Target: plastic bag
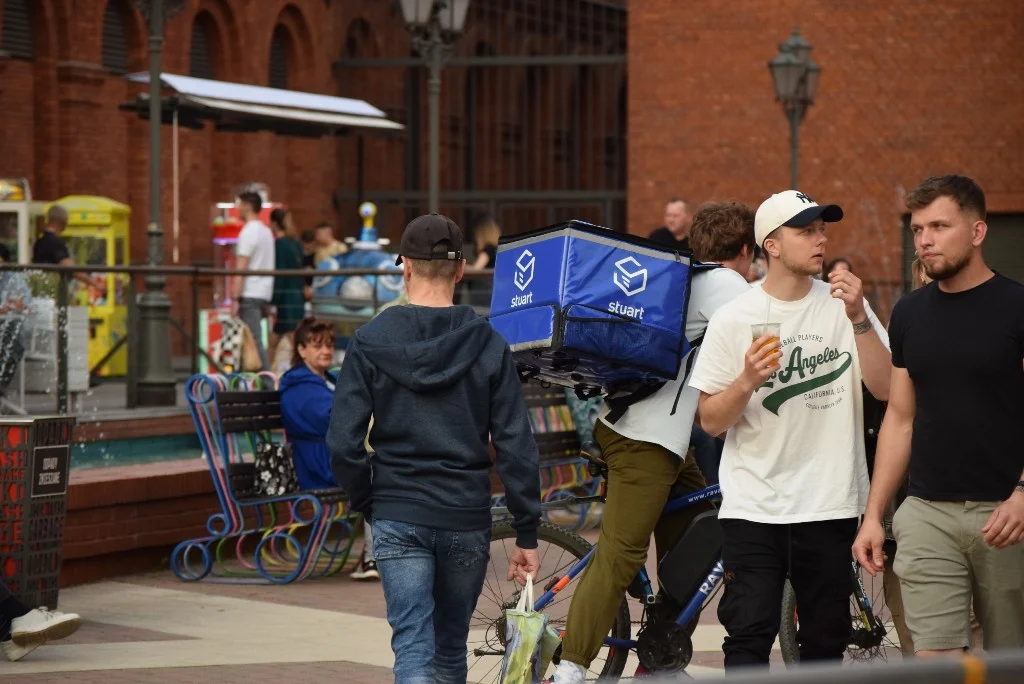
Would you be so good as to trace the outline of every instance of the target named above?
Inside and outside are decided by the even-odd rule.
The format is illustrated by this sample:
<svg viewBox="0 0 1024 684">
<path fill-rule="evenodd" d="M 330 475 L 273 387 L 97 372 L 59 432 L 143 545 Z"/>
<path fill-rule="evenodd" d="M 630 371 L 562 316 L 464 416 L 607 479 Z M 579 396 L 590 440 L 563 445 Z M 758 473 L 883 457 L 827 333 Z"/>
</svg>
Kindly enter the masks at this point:
<svg viewBox="0 0 1024 684">
<path fill-rule="evenodd" d="M 526 584 L 521 594 L 516 608 L 506 610 L 506 629 L 507 643 L 502 667 L 501 684 L 540 684 L 560 640 L 556 632 L 549 627 L 549 617 L 533 610 L 534 600 L 532 575 L 528 575 Z"/>
</svg>

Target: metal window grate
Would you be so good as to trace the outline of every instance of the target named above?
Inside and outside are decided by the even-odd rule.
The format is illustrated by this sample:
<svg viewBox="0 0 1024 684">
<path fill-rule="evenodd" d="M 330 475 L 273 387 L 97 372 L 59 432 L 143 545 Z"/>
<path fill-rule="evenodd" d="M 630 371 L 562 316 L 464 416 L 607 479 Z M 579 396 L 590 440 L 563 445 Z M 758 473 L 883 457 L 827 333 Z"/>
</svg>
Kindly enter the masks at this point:
<svg viewBox="0 0 1024 684">
<path fill-rule="evenodd" d="M 214 79 L 216 76 L 213 64 L 211 45 L 211 34 L 208 15 L 198 14 L 193 22 L 190 50 L 190 66 L 189 75 L 197 78 Z"/>
<path fill-rule="evenodd" d="M 6 52 L 12 57 L 18 59 L 32 60 L 34 56 L 34 39 L 32 27 L 32 18 L 29 8 L 29 0 L 4 0 L 3 5 L 3 30 L 0 39 L 0 50 Z"/>
<path fill-rule="evenodd" d="M 104 13 L 102 37 L 102 51 L 101 62 L 104 69 L 115 74 L 124 74 L 128 72 L 128 46 L 127 35 L 123 15 L 116 5 L 116 0 L 112 0 L 107 5 Z"/>
<path fill-rule="evenodd" d="M 271 45 L 268 70 L 269 86 L 275 88 L 288 89 L 288 56 L 287 51 L 289 36 L 287 29 L 279 24 L 274 30 Z"/>
<path fill-rule="evenodd" d="M 625 229 L 626 149 L 626 77 L 627 3 L 623 0 L 475 0 L 470 4 L 465 33 L 457 42 L 441 76 L 441 133 L 440 208 L 468 228 L 482 211 L 495 215 L 507 235 L 574 217 Z M 389 155 L 405 162 L 405 174 L 367 174 L 365 187 L 353 176 L 344 178 L 335 198 L 346 212 L 364 198 L 379 203 L 381 221 L 390 237 L 403 226 L 401 219 L 426 211 L 428 176 L 427 71 L 420 56 L 408 53 L 405 40 L 374 41 L 371 30 L 352 23 L 335 72 L 342 94 L 366 97 L 379 106 L 405 108 L 406 135 L 386 144 Z M 402 82 L 405 92 L 385 85 Z"/>
</svg>

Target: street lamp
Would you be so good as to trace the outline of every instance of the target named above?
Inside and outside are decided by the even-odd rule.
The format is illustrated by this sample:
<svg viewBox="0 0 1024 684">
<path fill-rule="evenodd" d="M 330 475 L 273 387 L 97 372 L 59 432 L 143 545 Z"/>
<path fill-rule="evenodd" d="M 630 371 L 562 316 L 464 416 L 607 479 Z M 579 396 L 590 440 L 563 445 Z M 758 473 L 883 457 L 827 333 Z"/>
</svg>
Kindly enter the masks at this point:
<svg viewBox="0 0 1024 684">
<path fill-rule="evenodd" d="M 171 303 L 164 289 L 166 284 L 164 275 L 150 274 L 145 278 L 146 291 L 139 300 L 139 340 L 132 343 L 139 343 L 139 370 L 136 400 L 139 406 L 173 406 L 176 402 L 176 392 L 170 345 L 170 315 Z M 150 156 L 148 246 L 148 265 L 156 267 L 163 266 L 163 231 L 161 223 L 161 186 L 160 179 L 162 107 L 161 86 L 161 56 L 164 18 L 183 7 L 185 0 L 134 0 L 148 22 L 150 67 L 149 100 Z"/>
<path fill-rule="evenodd" d="M 778 47 L 780 51 L 768 64 L 773 81 L 776 100 L 780 102 L 790 125 L 791 165 L 791 187 L 795 189 L 797 185 L 798 171 L 799 127 L 805 116 L 808 107 L 813 104 L 818 85 L 821 68 L 810 57 L 812 46 L 800 33 L 796 27 L 789 38 Z"/>
<path fill-rule="evenodd" d="M 453 45 L 463 30 L 469 6 L 469 0 L 399 0 L 407 29 L 412 35 L 414 49 L 426 62 L 428 69 L 429 150 L 428 211 L 432 213 L 437 212 L 439 207 L 439 176 L 440 102 L 441 72 L 444 62 L 451 54 Z"/>
</svg>

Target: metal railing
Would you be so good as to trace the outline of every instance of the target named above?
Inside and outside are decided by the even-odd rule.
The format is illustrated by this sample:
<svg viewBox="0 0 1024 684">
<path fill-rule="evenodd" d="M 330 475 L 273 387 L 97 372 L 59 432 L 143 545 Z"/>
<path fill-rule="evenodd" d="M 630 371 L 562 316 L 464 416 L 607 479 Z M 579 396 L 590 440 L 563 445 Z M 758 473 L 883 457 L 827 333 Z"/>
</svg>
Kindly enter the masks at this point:
<svg viewBox="0 0 1024 684">
<path fill-rule="evenodd" d="M 396 271 L 387 269 L 349 268 L 329 271 L 304 269 L 255 271 L 195 266 L 108 266 L 76 265 L 68 266 L 0 264 L 0 275 L 6 271 L 48 273 L 57 275 L 53 298 L 56 302 L 56 409 L 59 414 L 67 414 L 69 409 L 67 313 L 70 302 L 69 285 L 75 274 L 113 274 L 127 277 L 123 299 L 127 314 L 127 332 L 89 370 L 90 388 L 107 381 L 101 375 L 104 368 L 127 346 L 126 394 L 124 408 L 131 409 L 137 406 L 139 331 L 136 293 L 143 292 L 141 279 L 155 275 L 168 276 L 169 286 L 177 279 L 188 279 L 187 295 L 182 298 L 180 288 L 174 298 L 176 309 L 171 309 L 170 328 L 178 333 L 189 356 L 189 371 L 193 374 L 199 370 L 200 362 L 218 372 L 224 371 L 200 342 L 200 310 L 218 308 L 217 290 L 226 291 L 223 280 L 231 276 L 259 276 L 315 278 L 362 276 L 396 276 Z M 367 315 L 367 299 L 355 300 L 312 298 L 313 314 L 352 329 L 369 320 L 385 302 L 379 300 L 376 286 L 365 294 L 370 297 Z M 480 313 L 486 314 L 490 297 L 490 286 L 494 273 L 492 269 L 477 270 L 467 268 L 465 278 L 467 285 L 460 288 L 456 303 L 476 304 Z M 876 309 L 882 317 L 900 293 L 899 288 L 890 283 L 866 283 L 869 289 L 868 297 L 876 301 Z"/>
<path fill-rule="evenodd" d="M 171 327 L 182 337 L 189 355 L 191 373 L 197 372 L 200 356 L 217 372 L 224 372 L 218 363 L 199 342 L 200 311 L 205 308 L 216 308 L 216 298 L 204 307 L 200 293 L 210 280 L 238 276 L 301 277 L 327 278 L 361 276 L 396 276 L 396 270 L 357 268 L 333 270 L 284 269 L 278 270 L 244 270 L 190 266 L 109 266 L 0 264 L 0 272 L 51 273 L 56 275 L 52 296 L 56 304 L 56 412 L 63 415 L 69 413 L 68 310 L 70 304 L 69 285 L 76 274 L 102 275 L 111 274 L 128 276 L 123 299 L 127 315 L 126 333 L 89 370 L 91 385 L 103 382 L 98 373 L 127 345 L 126 408 L 135 408 L 136 381 L 138 376 L 137 347 L 139 343 L 137 296 L 143 289 L 134 287 L 134 280 L 157 275 L 189 279 L 188 325 L 182 320 L 184 316 L 170 316 Z M 375 286 L 371 291 L 369 300 L 344 300 L 332 298 L 335 302 L 351 304 L 353 309 L 369 307 L 369 312 L 355 313 L 344 316 L 345 322 L 356 325 L 369 320 L 386 302 L 380 301 Z M 464 280 L 469 282 L 490 281 L 493 277 L 493 269 L 480 270 L 467 268 Z M 463 289 L 459 291 L 456 303 L 469 298 Z M 331 314 L 320 315 L 314 314 L 329 320 L 335 317 Z"/>
</svg>

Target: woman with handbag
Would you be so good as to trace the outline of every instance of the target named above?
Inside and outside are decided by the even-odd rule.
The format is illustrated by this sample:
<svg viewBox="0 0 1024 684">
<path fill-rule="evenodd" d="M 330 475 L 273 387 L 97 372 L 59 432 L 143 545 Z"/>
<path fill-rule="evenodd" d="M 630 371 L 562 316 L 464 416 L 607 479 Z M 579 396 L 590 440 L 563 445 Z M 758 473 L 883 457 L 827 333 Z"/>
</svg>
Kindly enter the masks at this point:
<svg viewBox="0 0 1024 684">
<path fill-rule="evenodd" d="M 328 370 L 334 363 L 334 333 L 331 323 L 308 317 L 300 321 L 294 333 L 294 344 L 291 369 L 282 376 L 279 382 L 281 401 L 282 421 L 294 454 L 296 478 L 302 491 L 339 487 L 331 468 L 329 452 L 325 441 L 329 424 L 336 379 Z M 363 552 L 351 575 L 354 580 L 380 580 L 372 552 L 372 538 L 369 524 L 364 522 L 364 543 Z"/>
</svg>

